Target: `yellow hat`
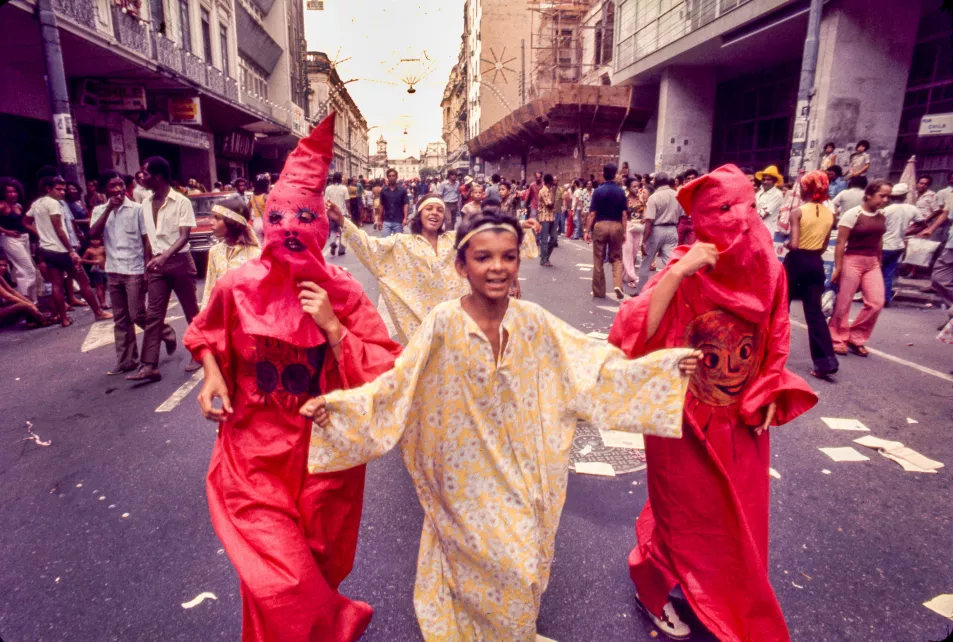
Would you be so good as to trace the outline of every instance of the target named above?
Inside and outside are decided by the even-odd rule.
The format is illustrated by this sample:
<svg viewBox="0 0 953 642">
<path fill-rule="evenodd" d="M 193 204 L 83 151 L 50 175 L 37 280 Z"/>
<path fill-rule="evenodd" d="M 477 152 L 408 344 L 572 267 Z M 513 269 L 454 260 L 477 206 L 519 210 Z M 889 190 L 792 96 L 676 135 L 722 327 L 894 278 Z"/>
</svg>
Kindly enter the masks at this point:
<svg viewBox="0 0 953 642">
<path fill-rule="evenodd" d="M 764 171 L 755 173 L 755 176 L 758 181 L 761 181 L 763 177 L 767 176 L 775 179 L 779 183 L 783 183 L 784 179 L 776 166 L 772 165 L 767 167 Z"/>
</svg>

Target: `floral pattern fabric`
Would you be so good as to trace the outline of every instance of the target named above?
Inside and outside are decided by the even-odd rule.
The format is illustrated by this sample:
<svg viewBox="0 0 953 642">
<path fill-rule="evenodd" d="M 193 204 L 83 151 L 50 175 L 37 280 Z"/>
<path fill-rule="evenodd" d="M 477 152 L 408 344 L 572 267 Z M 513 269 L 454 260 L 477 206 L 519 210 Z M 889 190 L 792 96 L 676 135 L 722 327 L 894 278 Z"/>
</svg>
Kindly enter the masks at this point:
<svg viewBox="0 0 953 642">
<path fill-rule="evenodd" d="M 458 298 L 470 293 L 469 283 L 457 273 L 454 265 L 456 257 L 456 231 L 440 234 L 437 250 L 421 235 L 399 234 L 383 238 L 370 236 L 345 218 L 343 229 L 345 242 L 359 260 L 380 283 L 380 293 L 396 332 L 396 340 L 406 345 L 423 320 L 437 304 Z M 531 230 L 524 230 L 524 239 L 520 250 L 521 258 L 530 259 L 539 257 L 538 245 Z"/>
<path fill-rule="evenodd" d="M 203 295 L 200 307 L 204 309 L 208 302 L 215 284 L 227 271 L 241 266 L 251 259 L 259 257 L 261 253 L 261 247 L 242 245 L 229 247 L 226 243 L 222 242 L 212 246 L 208 253 L 208 262 Z"/>
<path fill-rule="evenodd" d="M 331 426 L 313 428 L 308 468 L 313 473 L 343 470 L 378 458 L 398 446 L 425 512 L 414 597 L 415 609 L 424 638 L 429 642 L 468 640 L 534 641 L 539 603 L 548 583 L 557 527 L 565 498 L 572 443 L 577 420 L 586 420 L 599 430 L 622 430 L 676 438 L 681 436 L 681 415 L 687 380 L 679 373 L 678 362 L 690 353 L 689 349 L 664 350 L 631 361 L 617 348 L 584 335 L 535 304 L 511 299 L 500 330 L 508 340 L 497 363 L 488 340 L 458 300 L 446 302 L 434 308 L 390 371 L 360 389 L 333 392 L 326 397 Z"/>
</svg>

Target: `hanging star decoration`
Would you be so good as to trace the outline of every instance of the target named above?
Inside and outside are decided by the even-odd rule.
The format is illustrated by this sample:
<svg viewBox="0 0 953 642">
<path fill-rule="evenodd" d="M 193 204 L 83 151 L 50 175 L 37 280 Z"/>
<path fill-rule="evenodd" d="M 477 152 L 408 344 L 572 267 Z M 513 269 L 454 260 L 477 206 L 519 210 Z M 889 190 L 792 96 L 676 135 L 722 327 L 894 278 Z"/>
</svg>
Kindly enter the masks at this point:
<svg viewBox="0 0 953 642">
<path fill-rule="evenodd" d="M 481 58 L 482 62 L 487 64 L 490 67 L 482 71 L 481 76 L 493 72 L 493 77 L 492 82 L 496 82 L 499 75 L 503 75 L 503 81 L 508 84 L 506 72 L 516 73 L 516 70 L 509 67 L 509 64 L 516 60 L 515 56 L 505 60 L 505 55 L 506 47 L 503 48 L 498 58 L 491 46 L 490 53 L 493 59 L 489 60 L 485 58 Z"/>
</svg>

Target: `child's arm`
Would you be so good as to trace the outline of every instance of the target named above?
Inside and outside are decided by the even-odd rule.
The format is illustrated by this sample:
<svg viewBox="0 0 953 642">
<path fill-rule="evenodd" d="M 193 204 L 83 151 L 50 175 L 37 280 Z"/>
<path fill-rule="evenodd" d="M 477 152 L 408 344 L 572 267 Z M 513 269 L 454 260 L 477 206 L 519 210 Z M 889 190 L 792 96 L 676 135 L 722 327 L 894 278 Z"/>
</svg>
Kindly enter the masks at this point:
<svg viewBox="0 0 953 642">
<path fill-rule="evenodd" d="M 342 470 L 366 463 L 382 456 L 398 444 L 407 430 L 413 430 L 418 422 L 418 412 L 426 412 L 418 401 L 417 388 L 430 355 L 435 333 L 435 312 L 431 312 L 425 320 L 401 355 L 396 360 L 392 369 L 365 385 L 349 390 L 338 390 L 309 401 L 302 406 L 300 413 L 316 421 L 312 434 L 308 466 L 311 473 Z"/>
</svg>

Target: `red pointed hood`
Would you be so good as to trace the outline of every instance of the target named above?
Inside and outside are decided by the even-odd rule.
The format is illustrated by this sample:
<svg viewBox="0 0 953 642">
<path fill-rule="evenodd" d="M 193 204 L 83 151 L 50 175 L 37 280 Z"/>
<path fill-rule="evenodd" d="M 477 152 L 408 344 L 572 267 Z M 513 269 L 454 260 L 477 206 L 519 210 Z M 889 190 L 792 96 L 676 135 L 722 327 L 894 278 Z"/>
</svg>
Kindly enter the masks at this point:
<svg viewBox="0 0 953 642">
<path fill-rule="evenodd" d="M 332 113 L 299 142 L 297 147 L 288 157 L 279 179 L 269 195 L 264 214 L 264 241 L 261 257 L 242 266 L 235 275 L 234 288 L 240 321 L 247 334 L 271 337 L 300 346 L 316 346 L 326 341 L 313 320 L 302 311 L 298 298 L 298 282 L 311 280 L 327 291 L 336 313 L 344 309 L 349 297 L 362 294 L 361 288 L 347 272 L 325 262 L 323 251 L 330 230 L 324 202 L 324 189 L 333 152 L 335 114 Z"/>
<path fill-rule="evenodd" d="M 715 269 L 700 272 L 693 277 L 705 282 L 701 290 L 718 306 L 754 323 L 760 323 L 771 309 L 774 301 L 775 289 L 782 266 L 776 255 L 768 230 L 758 215 L 753 185 L 735 165 L 725 165 L 689 183 L 679 191 L 677 199 L 692 220 L 694 230 L 699 241 L 714 244 L 719 251 L 719 258 Z M 680 248 L 675 257 L 681 256 L 687 248 Z"/>
</svg>

